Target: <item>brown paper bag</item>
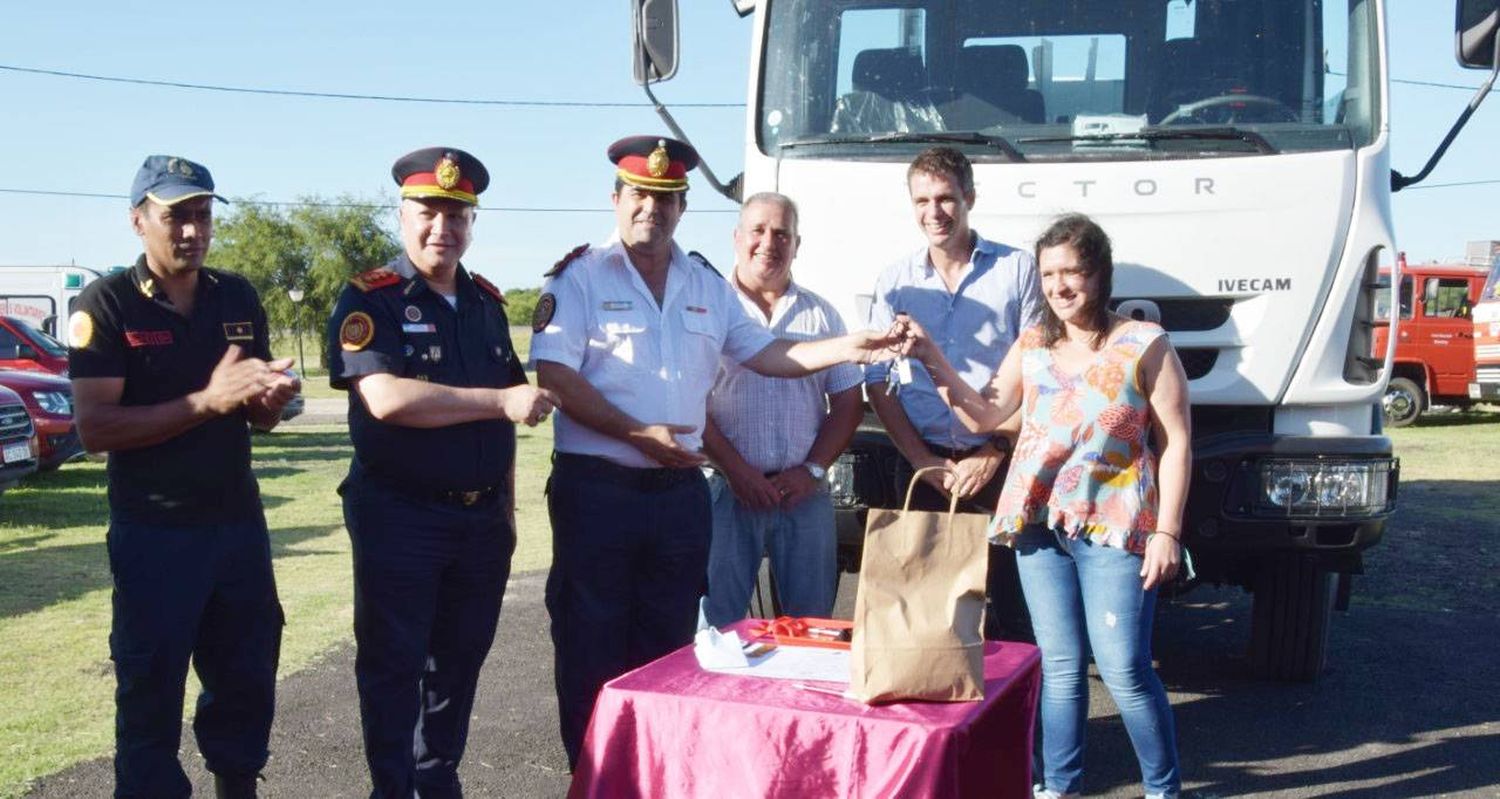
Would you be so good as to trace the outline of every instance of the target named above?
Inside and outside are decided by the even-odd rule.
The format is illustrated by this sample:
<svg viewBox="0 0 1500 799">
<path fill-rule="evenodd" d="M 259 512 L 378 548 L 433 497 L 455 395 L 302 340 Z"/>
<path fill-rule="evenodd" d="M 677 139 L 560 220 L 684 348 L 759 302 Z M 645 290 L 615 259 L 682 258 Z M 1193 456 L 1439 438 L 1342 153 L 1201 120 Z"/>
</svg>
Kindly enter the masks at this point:
<svg viewBox="0 0 1500 799">
<path fill-rule="evenodd" d="M 851 695 L 870 704 L 908 699 L 936 701 L 977 701 L 983 698 L 983 641 L 981 633 L 985 602 L 989 518 L 981 514 L 956 514 L 956 496 L 947 513 L 910 510 L 912 489 L 922 473 L 942 468 L 929 466 L 915 473 L 902 510 L 873 509 L 869 511 L 855 610 L 851 655 Z"/>
</svg>

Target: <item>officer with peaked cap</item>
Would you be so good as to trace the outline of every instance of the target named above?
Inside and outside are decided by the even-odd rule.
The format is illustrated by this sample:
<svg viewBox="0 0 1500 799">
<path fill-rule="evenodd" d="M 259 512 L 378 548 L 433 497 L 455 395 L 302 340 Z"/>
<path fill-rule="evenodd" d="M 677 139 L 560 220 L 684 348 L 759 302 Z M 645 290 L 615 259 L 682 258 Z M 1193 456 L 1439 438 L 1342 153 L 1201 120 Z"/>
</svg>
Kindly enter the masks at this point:
<svg viewBox="0 0 1500 799">
<path fill-rule="evenodd" d="M 402 253 L 388 264 L 350 279 L 327 326 L 330 378 L 333 387 L 349 392 L 349 422 L 355 457 L 339 490 L 354 551 L 356 671 L 366 755 L 375 797 L 460 797 L 457 767 L 463 755 L 479 672 L 495 634 L 514 545 L 514 459 L 517 423 L 538 425 L 555 406 L 551 393 L 529 385 L 510 338 L 503 296 L 490 282 L 459 263 L 470 242 L 478 196 L 489 184 L 488 172 L 474 156 L 450 146 L 418 150 L 399 159 L 391 170 L 402 197 L 399 212 Z"/>
<path fill-rule="evenodd" d="M 672 237 L 686 205 L 687 173 L 699 163 L 697 153 L 685 142 L 641 135 L 618 141 L 607 150 L 615 172 L 616 235 L 602 247 L 577 249 L 551 270 L 534 316 L 532 349 L 540 385 L 555 391 L 563 407 L 555 422 L 555 454 L 547 501 L 553 530 L 553 564 L 546 591 L 554 649 L 561 732 L 571 765 L 577 762 L 597 692 L 604 682 L 689 642 L 694 634 L 698 598 L 703 595 L 712 516 L 700 449 L 706 399 L 723 356 L 764 374 L 794 378 L 845 360 L 869 361 L 893 342 L 869 333 L 798 343 L 777 339 L 745 313 L 731 286 L 700 257 L 682 252 Z"/>
<path fill-rule="evenodd" d="M 80 436 L 89 452 L 109 452 L 109 561 L 114 584 L 110 646 L 116 677 L 116 797 L 187 797 L 192 788 L 178 760 L 185 682 L 191 660 L 204 686 L 193 720 L 198 744 L 220 797 L 254 797 L 258 772 L 266 765 L 283 619 L 273 576 L 268 535 L 250 456 L 249 426 L 268 431 L 300 386 L 283 372 L 292 361 L 271 359 L 265 313 L 250 282 L 237 275 L 202 266 L 212 239 L 213 178 L 204 166 L 177 156 L 149 156 L 135 175 L 129 216 L 145 250 L 132 268 L 101 278 L 85 288 L 70 319 L 70 367 Z"/>
</svg>

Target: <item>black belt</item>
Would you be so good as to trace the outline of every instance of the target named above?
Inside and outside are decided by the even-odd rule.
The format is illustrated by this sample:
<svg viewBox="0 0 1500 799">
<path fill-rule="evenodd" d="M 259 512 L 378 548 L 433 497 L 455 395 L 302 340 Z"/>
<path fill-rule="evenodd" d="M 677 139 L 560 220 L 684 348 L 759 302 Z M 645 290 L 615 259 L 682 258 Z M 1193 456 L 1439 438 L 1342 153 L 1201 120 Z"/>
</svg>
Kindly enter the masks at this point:
<svg viewBox="0 0 1500 799">
<path fill-rule="evenodd" d="M 406 497 L 435 503 L 471 507 L 495 497 L 500 494 L 503 487 L 499 484 L 468 490 L 457 490 L 429 488 L 389 479 L 366 473 L 365 477 L 383 488 Z"/>
<path fill-rule="evenodd" d="M 660 491 L 697 480 L 703 480 L 702 470 L 698 467 L 669 468 L 665 467 L 641 468 L 624 466 L 597 456 L 560 452 L 554 452 L 553 458 L 555 466 L 564 467 L 581 476 L 641 491 Z"/>
</svg>

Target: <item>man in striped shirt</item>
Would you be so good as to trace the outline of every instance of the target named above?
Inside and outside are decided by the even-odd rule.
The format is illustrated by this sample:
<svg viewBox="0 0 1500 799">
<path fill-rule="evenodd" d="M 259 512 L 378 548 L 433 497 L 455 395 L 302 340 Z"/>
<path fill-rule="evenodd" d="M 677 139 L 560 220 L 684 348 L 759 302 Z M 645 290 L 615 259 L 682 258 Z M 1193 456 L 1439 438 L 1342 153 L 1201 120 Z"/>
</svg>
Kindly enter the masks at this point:
<svg viewBox="0 0 1500 799">
<path fill-rule="evenodd" d="M 827 469 L 847 446 L 861 418 L 860 367 L 846 363 L 798 379 L 764 377 L 724 357 L 709 400 L 703 448 L 718 469 L 710 481 L 713 517 L 705 614 L 711 625 L 722 626 L 745 616 L 763 553 L 768 549 L 782 612 L 794 616 L 826 616 L 832 611 L 837 581 L 834 511 L 825 478 Z M 787 196 L 769 192 L 752 196 L 744 203 L 734 235 L 736 264 L 729 278 L 746 313 L 778 338 L 805 340 L 844 335 L 844 325 L 831 303 L 793 283 L 790 269 L 799 244 L 796 206 Z"/>
</svg>

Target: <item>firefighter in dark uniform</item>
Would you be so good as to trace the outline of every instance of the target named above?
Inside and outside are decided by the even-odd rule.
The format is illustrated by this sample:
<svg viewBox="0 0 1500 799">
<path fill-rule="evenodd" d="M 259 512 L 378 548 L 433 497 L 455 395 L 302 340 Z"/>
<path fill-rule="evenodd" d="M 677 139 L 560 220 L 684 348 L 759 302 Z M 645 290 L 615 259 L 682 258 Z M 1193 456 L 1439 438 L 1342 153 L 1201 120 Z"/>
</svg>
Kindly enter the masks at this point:
<svg viewBox="0 0 1500 799">
<path fill-rule="evenodd" d="M 464 750 L 479 672 L 494 637 L 515 543 L 513 482 L 516 423 L 537 424 L 555 407 L 551 393 L 529 386 L 511 341 L 501 291 L 459 263 L 471 240 L 477 197 L 490 181 L 484 165 L 461 149 L 437 147 L 419 150 L 397 160 L 392 173 L 402 196 L 399 212 L 402 254 L 385 266 L 354 277 L 341 295 L 328 327 L 330 376 L 333 387 L 349 391 L 349 427 L 355 450 L 349 473 L 339 490 L 352 543 L 355 586 L 356 671 L 365 749 L 375 797 L 460 797 L 457 768 Z"/>
<path fill-rule="evenodd" d="M 193 721 L 196 738 L 220 797 L 254 797 L 258 773 L 267 762 L 276 670 L 283 622 L 273 576 L 268 535 L 251 463 L 250 426 L 267 431 L 279 421 L 282 408 L 300 387 L 285 371 L 291 360 L 271 360 L 265 315 L 254 288 L 240 276 L 202 267 L 211 239 L 214 184 L 207 169 L 186 159 L 151 155 L 137 172 L 132 192 L 131 222 L 145 249 L 133 267 L 89 284 L 69 320 L 71 373 L 79 432 L 89 452 L 107 452 L 110 517 L 107 546 L 114 587 L 110 647 L 116 678 L 116 797 L 189 797 L 192 788 L 177 758 L 186 675 L 191 659 L 203 686 Z"/>
</svg>

